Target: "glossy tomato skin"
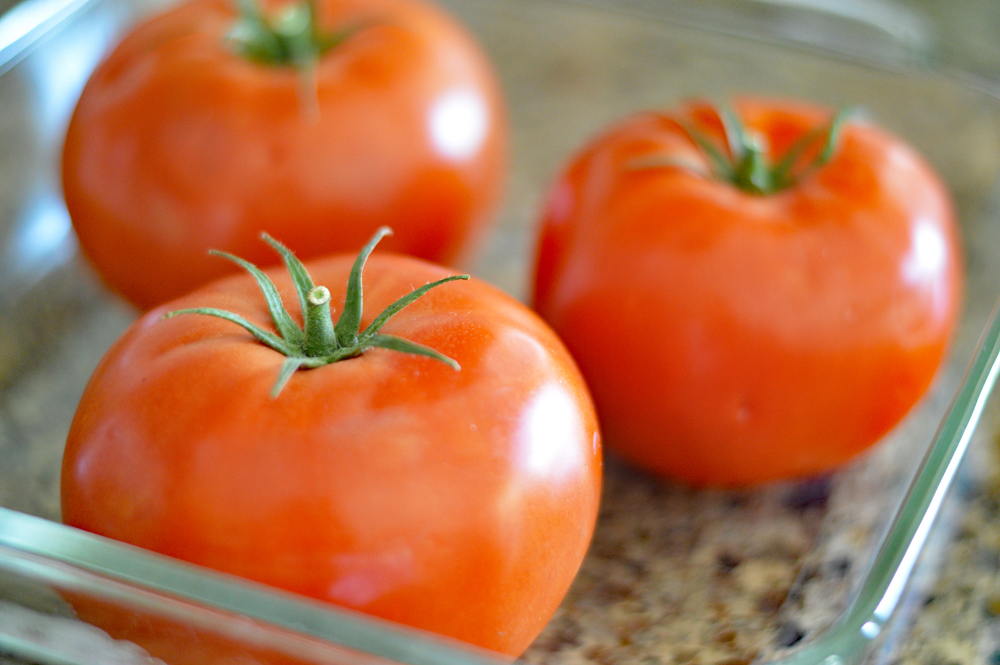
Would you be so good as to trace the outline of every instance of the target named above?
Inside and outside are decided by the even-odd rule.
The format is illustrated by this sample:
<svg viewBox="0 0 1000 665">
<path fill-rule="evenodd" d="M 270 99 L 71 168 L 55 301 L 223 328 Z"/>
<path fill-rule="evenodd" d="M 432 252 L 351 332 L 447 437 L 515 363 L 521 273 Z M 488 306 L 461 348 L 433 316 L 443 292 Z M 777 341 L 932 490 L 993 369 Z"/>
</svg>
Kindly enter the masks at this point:
<svg viewBox="0 0 1000 665">
<path fill-rule="evenodd" d="M 235 269 L 206 255 L 209 248 L 225 250 L 262 265 L 276 261 L 259 239 L 261 230 L 279 238 L 304 259 L 358 248 L 383 224 L 396 231 L 384 248 L 447 264 L 468 260 L 487 231 L 502 188 L 506 164 L 506 119 L 498 84 L 484 54 L 457 22 L 421 0 L 318 0 L 319 23 L 325 28 L 363 26 L 323 56 L 316 67 L 314 84 L 296 68 L 264 65 L 236 55 L 225 39 L 235 20 L 236 3 L 225 0 L 189 0 L 135 28 L 97 69 L 85 88 L 69 126 L 64 147 L 62 177 L 67 206 L 84 252 L 110 287 L 144 310 L 178 296 Z"/>
<path fill-rule="evenodd" d="M 953 335 L 959 310 L 962 272 L 958 234 L 949 197 L 940 180 L 913 150 L 879 128 L 856 121 L 847 125 L 833 159 L 789 189 L 770 195 L 751 195 L 707 176 L 708 163 L 676 120 L 681 119 L 721 142 L 721 124 L 705 105 L 694 103 L 671 114 L 648 113 L 632 117 L 605 131 L 575 157 L 553 186 L 542 218 L 534 287 L 534 306 L 561 336 L 577 360 L 592 390 L 608 449 L 657 474 L 695 485 L 737 486 L 826 472 L 871 446 L 903 417 L 929 386 Z M 808 105 L 772 100 L 744 100 L 736 106 L 743 121 L 781 155 L 802 133 L 829 123 L 831 112 Z"/>
<path fill-rule="evenodd" d="M 600 493 L 602 444 L 586 385 L 561 342 L 532 311 L 477 279 L 438 287 L 393 317 L 382 330 L 429 346 L 460 362 L 460 372 L 434 359 L 379 349 L 325 367 L 297 372 L 275 400 L 269 396 L 284 358 L 229 322 L 200 314 L 161 319 L 166 310 L 205 305 L 227 309 L 271 329 L 262 296 L 251 279 L 238 275 L 147 313 L 107 352 L 86 389 L 68 436 L 62 476 L 62 514 L 67 524 L 192 562 L 512 655 L 521 653 L 551 617 L 578 569 L 592 535 Z M 449 274 L 444 269 L 409 257 L 374 254 L 365 269 L 363 327 L 388 304 L 415 287 Z M 315 282 L 330 287 L 339 310 L 352 258 L 335 258 L 309 266 Z M 287 277 L 274 274 L 285 303 L 298 302 Z"/>
</svg>

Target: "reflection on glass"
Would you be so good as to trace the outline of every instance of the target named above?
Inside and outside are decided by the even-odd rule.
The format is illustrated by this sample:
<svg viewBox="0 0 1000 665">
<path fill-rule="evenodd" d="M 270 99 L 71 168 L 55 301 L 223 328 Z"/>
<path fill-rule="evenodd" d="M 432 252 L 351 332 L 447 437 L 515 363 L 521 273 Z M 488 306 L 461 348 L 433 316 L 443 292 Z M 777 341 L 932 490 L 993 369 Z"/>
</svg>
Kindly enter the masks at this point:
<svg viewBox="0 0 1000 665">
<path fill-rule="evenodd" d="M 75 25 L 72 30 L 66 30 L 43 49 L 39 49 L 25 62 L 27 79 L 31 81 L 35 97 L 35 124 L 39 136 L 61 145 L 65 125 L 88 78 L 109 45 L 117 31 L 117 23 L 106 15 L 97 15 Z"/>
<path fill-rule="evenodd" d="M 67 17 L 82 6 L 87 0 L 21 0 L 0 17 L 0 74 L 7 71 L 21 60 L 32 43 L 45 35 L 47 30 L 63 18 Z"/>
<path fill-rule="evenodd" d="M 32 283 L 53 267 L 61 264 L 72 256 L 76 248 L 76 243 L 68 213 L 60 197 L 52 191 L 46 191 L 37 196 L 27 204 L 18 223 L 13 237 L 5 252 L 4 264 L 11 267 L 18 281 Z"/>
</svg>

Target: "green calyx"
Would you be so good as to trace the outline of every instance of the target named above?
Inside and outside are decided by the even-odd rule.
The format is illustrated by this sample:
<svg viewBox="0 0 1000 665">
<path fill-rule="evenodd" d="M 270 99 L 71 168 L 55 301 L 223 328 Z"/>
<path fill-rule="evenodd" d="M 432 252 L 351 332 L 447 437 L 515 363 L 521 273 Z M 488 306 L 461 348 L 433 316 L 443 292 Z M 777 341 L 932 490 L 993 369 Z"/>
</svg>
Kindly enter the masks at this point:
<svg viewBox="0 0 1000 665">
<path fill-rule="evenodd" d="M 253 275 L 262 292 L 278 334 L 266 330 L 231 312 L 215 308 L 197 308 L 178 310 L 167 313 L 164 318 L 185 314 L 200 314 L 218 317 L 241 326 L 261 342 L 287 357 L 271 394 L 276 398 L 296 370 L 315 368 L 359 356 L 374 347 L 429 357 L 447 364 L 456 370 L 461 369 L 456 361 L 431 348 L 409 340 L 379 332 L 383 325 L 394 315 L 435 287 L 451 281 L 469 279 L 469 275 L 455 275 L 429 283 L 410 292 L 385 308 L 363 331 L 360 327 L 363 306 L 362 273 L 368 257 L 381 239 L 392 232 L 382 226 L 362 250 L 355 261 L 349 276 L 343 308 L 337 322 L 333 323 L 330 303 L 331 295 L 327 287 L 315 285 L 303 264 L 289 249 L 266 234 L 262 238 L 279 253 L 295 285 L 303 314 L 304 326 L 300 328 L 284 306 L 276 287 L 270 278 L 256 266 L 240 258 L 224 252 L 211 252 L 235 262 Z"/>
<path fill-rule="evenodd" d="M 724 148 L 719 147 L 687 123 L 678 123 L 708 159 L 711 166 L 711 176 L 730 183 L 746 193 L 757 195 L 772 194 L 793 186 L 809 174 L 826 164 L 835 154 L 843 127 L 851 115 L 849 110 L 841 109 L 828 124 L 806 133 L 779 159 L 773 164 L 768 160 L 767 148 L 756 134 L 747 130 L 737 115 L 730 109 L 724 108 L 716 111 L 722 124 L 726 144 Z M 804 166 L 800 164 L 803 154 L 821 139 L 822 143 L 815 157 Z M 640 167 L 671 166 L 686 166 L 675 162 L 665 163 L 654 159 L 641 160 Z"/>
<path fill-rule="evenodd" d="M 260 63 L 275 66 L 290 66 L 305 69 L 311 69 L 322 55 L 342 42 L 358 30 L 356 26 L 334 31 L 328 31 L 321 28 L 318 23 L 315 0 L 301 0 L 288 4 L 273 16 L 266 15 L 256 0 L 239 0 L 239 17 L 226 37 L 240 55 Z"/>
</svg>

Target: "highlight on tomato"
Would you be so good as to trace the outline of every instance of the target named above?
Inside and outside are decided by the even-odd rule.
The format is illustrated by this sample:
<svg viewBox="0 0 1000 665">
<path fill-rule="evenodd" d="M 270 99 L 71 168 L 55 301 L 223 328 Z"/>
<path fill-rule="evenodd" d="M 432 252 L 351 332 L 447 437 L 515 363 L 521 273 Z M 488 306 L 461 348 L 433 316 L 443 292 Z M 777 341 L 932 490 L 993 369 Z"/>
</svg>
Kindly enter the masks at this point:
<svg viewBox="0 0 1000 665">
<path fill-rule="evenodd" d="M 506 166 L 507 120 L 498 81 L 484 51 L 455 19 L 423 0 L 267 0 L 186 0 L 135 27 L 91 75 L 69 124 L 62 157 L 62 180 L 66 203 L 82 249 L 108 286 L 145 310 L 237 269 L 207 257 L 211 247 L 234 253 L 262 266 L 276 259 L 258 240 L 261 231 L 279 238 L 303 259 L 357 249 L 383 224 L 395 229 L 387 249 L 450 265 L 469 262 L 488 233 L 503 188 Z"/>
<path fill-rule="evenodd" d="M 488 284 L 411 257 L 389 254 L 369 256 L 384 229 L 355 257 L 340 255 L 303 265 L 284 245 L 269 239 L 288 272 L 265 271 L 227 254 L 251 274 L 229 277 L 145 314 L 107 351 L 85 390 L 68 435 L 62 474 L 62 511 L 66 524 L 188 561 L 513 656 L 525 649 L 555 611 L 581 564 L 595 526 L 601 485 L 601 440 L 589 393 L 569 353 L 548 326 L 528 308 Z M 170 649 L 168 643 L 153 640 L 148 650 Z M 109 622 L 109 632 L 129 622 Z"/>
<path fill-rule="evenodd" d="M 869 448 L 901 420 L 929 388 L 957 327 L 963 271 L 959 235 L 949 193 L 924 159 L 905 142 L 855 115 L 789 100 L 741 99 L 728 111 L 698 100 L 667 112 L 643 112 L 612 125 L 578 152 L 552 186 L 541 217 L 532 304 L 569 346 L 591 388 L 608 449 L 656 474 L 694 485 L 736 486 L 825 473 Z"/>
</svg>

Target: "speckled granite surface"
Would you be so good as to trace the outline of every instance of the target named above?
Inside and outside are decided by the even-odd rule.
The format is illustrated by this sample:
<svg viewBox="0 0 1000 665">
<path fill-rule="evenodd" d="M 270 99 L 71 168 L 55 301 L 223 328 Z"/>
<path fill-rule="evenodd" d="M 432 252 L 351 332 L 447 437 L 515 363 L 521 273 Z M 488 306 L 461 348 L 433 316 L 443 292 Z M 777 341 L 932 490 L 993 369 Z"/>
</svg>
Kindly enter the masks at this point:
<svg viewBox="0 0 1000 665">
<path fill-rule="evenodd" d="M 532 222 L 545 186 L 561 161 L 590 133 L 618 115 L 700 93 L 723 99 L 734 90 L 808 97 L 837 106 L 847 100 L 861 104 L 873 117 L 914 141 L 938 166 L 955 194 L 968 237 L 968 322 L 955 346 L 956 361 L 942 376 L 924 408 L 866 457 L 831 477 L 738 492 L 696 491 L 652 480 L 609 458 L 603 507 L 593 547 L 567 600 L 524 658 L 531 663 L 740 665 L 782 653 L 784 648 L 806 642 L 830 624 L 844 606 L 947 403 L 1000 286 L 1000 226 L 992 193 L 1000 168 L 1000 104 L 932 77 L 905 78 L 810 55 L 718 38 L 648 20 L 520 0 L 452 0 L 448 3 L 477 32 L 499 65 L 512 110 L 514 167 L 505 211 L 477 272 L 517 295 L 524 295 Z M 57 520 L 58 458 L 73 407 L 93 364 L 133 314 L 102 292 L 86 268 L 73 261 L 44 277 L 24 294 L 8 289 L 14 277 L 0 271 L 0 426 L 0 505 Z M 938 564 L 925 566 L 905 604 L 908 614 L 872 656 L 872 662 L 940 665 L 1000 662 L 1000 493 L 992 434 L 998 428 L 992 410 L 955 495 L 930 554 L 940 552 Z M 38 173 L 54 168 L 52 137 L 36 137 L 25 99 L 34 102 L 30 75 L 0 79 L 0 238 L 16 237 L 19 209 L 30 181 L 23 163 L 28 152 Z M 31 628 L 49 638 L 68 635 L 62 618 L 49 623 L 35 616 Z M 12 608 L 0 605 L 0 625 L 20 620 Z"/>
<path fill-rule="evenodd" d="M 608 473 L 608 491 L 593 548 L 573 589 L 555 618 L 525 657 L 532 663 L 674 663 L 738 665 L 785 655 L 829 626 L 844 607 L 872 555 L 872 549 L 901 489 L 910 476 L 917 447 L 909 436 L 925 427 L 919 415 L 871 454 L 833 477 L 745 492 L 692 491 L 648 479 L 613 463 Z M 872 654 L 872 663 L 949 663 L 948 654 L 976 654 L 989 621 L 990 603 L 996 603 L 997 543 L 983 542 L 976 534 L 998 528 L 984 519 L 1000 498 L 992 478 L 993 454 L 989 437 L 982 436 L 975 453 L 977 472 L 964 475 L 937 536 L 936 548 L 949 547 L 954 525 L 961 523 L 959 545 L 947 560 L 948 575 L 935 587 L 932 578 L 917 582 L 904 603 L 919 609 L 915 626 L 904 620 L 879 651 Z M 919 573 L 927 579 L 942 565 L 929 563 Z M 954 587 L 955 578 L 963 579 L 964 594 Z M 962 657 L 954 663 L 980 662 Z M 974 551 L 965 555 L 962 544 Z"/>
</svg>

